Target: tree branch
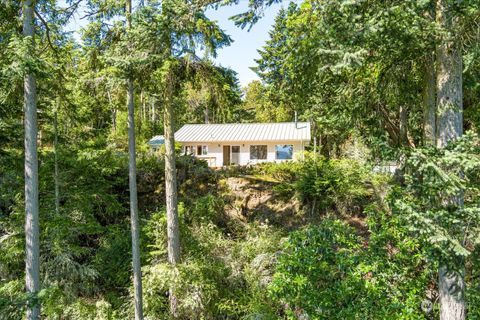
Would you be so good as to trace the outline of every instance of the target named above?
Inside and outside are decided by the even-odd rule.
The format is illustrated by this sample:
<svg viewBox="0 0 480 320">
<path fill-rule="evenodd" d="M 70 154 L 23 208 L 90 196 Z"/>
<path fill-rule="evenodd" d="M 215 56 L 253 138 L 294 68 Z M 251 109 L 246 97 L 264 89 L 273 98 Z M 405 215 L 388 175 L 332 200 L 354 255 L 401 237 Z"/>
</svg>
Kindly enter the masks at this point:
<svg viewBox="0 0 480 320">
<path fill-rule="evenodd" d="M 38 12 L 35 8 L 34 11 L 36 16 L 37 16 L 44 26 L 46 30 L 46 35 L 48 43 L 51 48 L 54 52 L 58 59 L 58 53 L 51 40 L 50 33 L 50 29 L 47 22 L 46 21 Z"/>
<path fill-rule="evenodd" d="M 83 0 L 78 0 L 70 6 L 64 9 L 63 11 L 69 13 L 66 16 L 66 21 L 68 21 L 73 15 L 78 8 L 78 7 Z"/>
</svg>

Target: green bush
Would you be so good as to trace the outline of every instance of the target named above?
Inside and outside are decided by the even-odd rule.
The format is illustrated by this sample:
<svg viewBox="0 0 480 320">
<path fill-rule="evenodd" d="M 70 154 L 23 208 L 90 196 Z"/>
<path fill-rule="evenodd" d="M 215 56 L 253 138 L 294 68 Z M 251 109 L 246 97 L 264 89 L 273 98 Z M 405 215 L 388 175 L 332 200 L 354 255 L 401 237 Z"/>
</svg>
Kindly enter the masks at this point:
<svg viewBox="0 0 480 320">
<path fill-rule="evenodd" d="M 269 176 L 281 182 L 290 182 L 294 181 L 297 175 L 299 169 L 301 169 L 304 163 L 296 162 L 284 161 L 286 162 L 274 163 L 262 163 L 252 167 L 252 172 L 253 174 Z"/>
<path fill-rule="evenodd" d="M 383 226 L 375 232 L 372 228 L 371 238 L 363 239 L 357 235 L 355 230 L 338 220 L 325 219 L 317 226 L 313 226 L 291 233 L 278 262 L 273 280 L 269 287 L 271 297 L 283 306 L 278 312 L 290 319 L 305 317 L 312 319 L 423 319 L 430 316 L 422 311 L 421 304 L 426 299 L 426 291 L 433 275 L 425 268 L 426 264 L 416 242 L 403 237 L 404 232 L 390 233 L 394 230 L 403 230 L 398 224 L 385 221 L 390 218 L 379 212 L 371 212 L 370 218 L 374 227 Z"/>
<path fill-rule="evenodd" d="M 179 212 L 182 249 L 182 262 L 173 269 L 167 264 L 166 247 L 166 216 L 163 210 L 153 215 L 145 228 L 148 244 L 148 260 L 144 268 L 144 285 L 145 311 L 148 316 L 157 319 L 168 318 L 168 287 L 174 283 L 179 303 L 179 312 L 183 318 L 196 319 L 230 318 L 239 319 L 251 315 L 274 316 L 273 304 L 266 294 L 266 288 L 273 272 L 277 252 L 280 248 L 282 233 L 265 225 L 247 226 L 238 234 L 230 234 L 218 226 L 218 220 L 222 218 L 224 202 L 211 194 L 197 199 L 188 208 L 181 204 Z"/>
<path fill-rule="evenodd" d="M 353 213 L 361 213 L 364 205 L 368 202 L 370 194 L 366 185 L 370 177 L 368 169 L 355 160 L 347 159 L 333 159 L 329 160 L 322 158 L 317 158 L 309 157 L 304 161 L 297 162 L 265 163 L 253 167 L 252 172 L 254 174 L 272 178 L 277 184 L 273 186 L 273 190 L 282 198 L 287 199 L 295 195 L 306 205 L 310 206 L 313 211 L 325 212 L 329 210 L 338 211 L 342 213 L 348 212 Z"/>
<path fill-rule="evenodd" d="M 336 209 L 340 211 L 354 210 L 361 212 L 360 208 L 368 195 L 365 185 L 368 171 L 356 161 L 347 159 L 317 160 L 311 159 L 304 162 L 298 174 L 297 180 L 294 184 L 295 188 L 303 202 L 313 205 L 317 205 L 319 210 L 324 211 L 331 209 Z"/>
</svg>

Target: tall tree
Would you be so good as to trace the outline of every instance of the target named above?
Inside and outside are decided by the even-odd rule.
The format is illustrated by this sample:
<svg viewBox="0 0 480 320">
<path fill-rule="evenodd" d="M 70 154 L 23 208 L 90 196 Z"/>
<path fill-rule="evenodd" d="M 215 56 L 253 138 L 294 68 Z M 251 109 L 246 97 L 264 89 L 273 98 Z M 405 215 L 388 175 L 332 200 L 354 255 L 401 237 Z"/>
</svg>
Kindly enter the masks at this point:
<svg viewBox="0 0 480 320">
<path fill-rule="evenodd" d="M 435 145 L 436 141 L 436 88 L 435 57 L 433 53 L 427 54 L 426 63 L 425 62 L 424 82 L 423 95 L 424 115 L 423 136 L 424 144 L 427 145 Z"/>
<path fill-rule="evenodd" d="M 54 178 L 55 198 L 55 210 L 56 214 L 59 214 L 60 208 L 60 200 L 59 181 L 59 177 L 58 154 L 58 115 L 60 104 L 60 95 L 56 101 L 56 105 L 54 108 L 54 116 L 53 123 L 54 129 L 54 143 L 53 148 L 54 146 Z"/>
<path fill-rule="evenodd" d="M 27 70 L 24 80 L 24 101 L 25 143 L 25 208 L 26 218 L 25 225 L 26 247 L 26 273 L 25 277 L 26 285 L 26 289 L 28 293 L 35 296 L 40 289 L 39 268 L 39 222 L 38 177 L 37 136 L 38 129 L 37 124 L 36 89 L 36 79 L 32 70 Z M 34 35 L 34 24 L 35 0 L 25 0 L 23 3 L 23 34 L 28 42 L 28 52 L 31 58 L 35 54 L 34 49 L 35 44 Z M 29 303 L 27 310 L 27 319 L 32 320 L 40 318 L 40 306 L 35 298 L 32 303 Z"/>
<path fill-rule="evenodd" d="M 168 259 L 169 263 L 174 266 L 180 262 L 180 237 L 178 213 L 177 188 L 175 154 L 174 125 L 173 94 L 175 66 L 174 62 L 167 65 L 167 73 L 165 93 L 164 123 L 165 143 L 165 188 L 166 202 L 167 224 L 167 233 L 168 241 L 167 245 Z M 170 287 L 169 297 L 171 314 L 174 318 L 178 316 L 178 302 L 175 293 L 175 288 Z"/>
<path fill-rule="evenodd" d="M 230 39 L 215 23 L 210 21 L 205 15 L 204 8 L 210 2 L 198 1 L 189 2 L 174 0 L 160 2 L 152 1 L 152 7 L 144 10 L 144 16 L 139 21 L 145 29 L 138 33 L 146 39 L 142 43 L 149 46 L 143 50 L 154 53 L 161 57 L 159 63 L 160 78 L 164 107 L 165 162 L 165 187 L 167 226 L 167 243 L 168 261 L 174 269 L 181 259 L 181 249 L 178 212 L 176 170 L 175 159 L 174 120 L 175 116 L 174 109 L 175 95 L 179 86 L 179 74 L 185 80 L 189 69 L 198 64 L 189 61 L 189 57 L 194 56 L 194 60 L 199 60 L 195 55 L 195 47 L 200 44 L 205 48 L 207 53 L 214 55 L 217 48 L 230 43 Z M 176 297 L 175 288 L 172 284 L 169 291 L 170 311 L 172 317 L 179 317 L 179 302 Z M 158 82 L 158 76 L 153 80 Z"/>
<path fill-rule="evenodd" d="M 127 81 L 127 94 L 128 116 L 128 138 L 129 160 L 129 179 L 130 201 L 131 225 L 132 249 L 133 278 L 134 286 L 135 318 L 137 320 L 143 319 L 142 289 L 141 270 L 139 235 L 138 210 L 137 190 L 136 171 L 136 157 L 135 134 L 135 123 L 134 116 L 135 112 L 134 107 L 134 85 L 131 70 L 128 70 Z M 127 39 L 131 36 L 129 33 L 132 28 L 132 0 L 126 0 L 125 6 L 125 10 L 127 25 Z"/>
<path fill-rule="evenodd" d="M 456 1 L 444 0 L 436 0 L 436 18 L 441 35 L 437 45 L 436 59 L 437 65 L 437 75 L 436 79 L 437 99 L 436 98 L 438 116 L 437 129 L 438 133 L 437 146 L 442 149 L 449 143 L 461 137 L 463 133 L 463 123 L 462 54 L 457 32 L 459 18 L 455 9 Z M 457 258 L 458 261 L 441 261 L 439 275 L 440 320 L 460 320 L 465 319 L 465 287 L 462 260 Z M 445 201 L 454 201 L 458 207 L 463 204 L 463 195 L 459 194 L 453 199 L 445 199 Z"/>
</svg>

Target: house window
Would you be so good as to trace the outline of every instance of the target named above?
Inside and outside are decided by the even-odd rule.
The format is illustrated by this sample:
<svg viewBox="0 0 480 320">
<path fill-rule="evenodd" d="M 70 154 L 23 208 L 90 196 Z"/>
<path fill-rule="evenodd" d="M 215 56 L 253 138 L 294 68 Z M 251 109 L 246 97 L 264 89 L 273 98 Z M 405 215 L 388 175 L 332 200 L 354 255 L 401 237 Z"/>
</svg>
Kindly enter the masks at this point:
<svg viewBox="0 0 480 320">
<path fill-rule="evenodd" d="M 253 160 L 257 160 L 267 159 L 267 145 L 251 145 L 250 148 L 250 159 Z"/>
<path fill-rule="evenodd" d="M 292 159 L 293 157 L 293 145 L 276 145 L 275 148 L 276 155 L 276 159 L 281 160 Z"/>
<path fill-rule="evenodd" d="M 185 146 L 185 155 L 195 155 L 195 147 L 193 146 Z"/>
<path fill-rule="evenodd" d="M 197 155 L 207 155 L 208 153 L 208 147 L 205 145 L 198 145 L 197 148 Z"/>
</svg>

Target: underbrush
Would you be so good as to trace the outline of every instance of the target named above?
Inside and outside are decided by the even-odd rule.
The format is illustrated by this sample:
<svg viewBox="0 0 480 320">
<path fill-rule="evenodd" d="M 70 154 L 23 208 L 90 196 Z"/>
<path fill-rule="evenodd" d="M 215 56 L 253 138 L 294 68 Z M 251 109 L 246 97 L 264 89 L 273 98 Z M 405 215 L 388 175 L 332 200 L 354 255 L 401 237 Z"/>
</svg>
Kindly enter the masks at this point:
<svg viewBox="0 0 480 320">
<path fill-rule="evenodd" d="M 51 148 L 43 148 L 39 155 L 40 162 L 39 185 L 40 193 L 41 267 L 42 289 L 38 297 L 42 303 L 42 317 L 49 319 L 123 319 L 128 318 L 131 306 L 129 295 L 131 280 L 131 249 L 129 211 L 127 154 L 115 150 L 87 148 L 76 149 L 63 147 L 59 152 L 60 212 L 55 212 L 54 176 L 54 157 Z M 0 158 L 0 246 L 0 319 L 21 319 L 27 302 L 33 298 L 24 294 L 24 219 L 22 189 L 22 157 L 12 152 Z M 162 158 L 140 155 L 137 178 L 140 216 L 143 223 L 152 219 L 152 214 L 164 205 L 164 163 Z M 189 157 L 179 157 L 177 163 L 180 186 L 179 192 L 183 197 L 195 199 L 207 194 L 215 185 L 215 177 L 205 163 Z M 142 245 L 144 253 L 149 244 L 144 241 Z"/>
<path fill-rule="evenodd" d="M 198 199 L 190 209 L 180 206 L 181 233 L 182 239 L 182 262 L 174 268 L 168 266 L 166 252 L 166 221 L 164 211 L 154 215 L 145 228 L 149 241 L 148 264 L 144 267 L 145 313 L 152 318 L 159 319 L 168 318 L 168 304 L 167 295 L 169 288 L 173 284 L 179 303 L 179 313 L 183 319 L 205 319 L 240 318 L 249 314 L 268 313 L 270 309 L 265 291 L 266 285 L 269 283 L 276 253 L 279 250 L 283 233 L 266 225 L 251 225 L 242 229 L 242 234 L 231 235 L 214 223 L 222 218 L 222 204 L 214 197 L 208 195 Z"/>
<path fill-rule="evenodd" d="M 138 163 L 138 186 L 142 228 L 141 243 L 145 317 L 152 319 L 169 319 L 168 293 L 172 284 L 179 301 L 179 313 L 182 319 L 429 319 L 437 318 L 436 267 L 418 238 L 413 236 L 402 215 L 391 207 L 399 187 L 390 177 L 372 173 L 369 168 L 352 160 L 309 158 L 305 161 L 267 164 L 220 173 L 211 171 L 204 162 L 188 157 L 178 158 L 179 208 L 182 261 L 173 269 L 167 262 L 166 217 L 164 203 L 164 164 L 161 158 L 143 156 Z M 127 319 L 133 315 L 127 165 L 125 155 L 107 151 L 84 153 L 72 152 L 61 155 L 62 181 L 61 215 L 54 214 L 52 187 L 52 154 L 43 153 L 42 193 L 42 276 L 44 287 L 40 295 L 44 319 Z M 19 196 L 5 189 L 0 198 L 2 210 L 1 231 L 8 236 L 2 237 L 0 297 L 1 319 L 21 319 L 28 296 L 23 295 L 23 269 L 22 202 Z M 249 212 L 232 215 L 228 213 L 233 191 L 224 182 L 226 177 L 241 178 L 250 195 L 274 193 L 276 197 L 264 197 L 280 208 L 295 201 L 302 209 L 290 216 L 296 219 L 295 224 L 281 225 L 283 220 L 268 214 L 286 215 L 285 211 L 265 212 L 257 216 Z M 477 286 L 479 258 L 476 252 L 469 261 L 467 283 L 470 315 L 477 315 L 480 298 Z M 20 166 L 3 171 L 3 179 L 14 187 Z M 237 196 L 245 194 L 243 190 L 236 190 Z"/>
<path fill-rule="evenodd" d="M 335 218 L 327 218 L 318 224 L 292 233 L 284 247 L 275 270 L 272 282 L 269 286 L 269 293 L 273 300 L 281 304 L 282 308 L 279 312 L 289 319 L 307 318 L 312 319 L 429 319 L 433 314 L 433 310 L 422 310 L 421 305 L 426 304 L 432 305 L 434 297 L 428 298 L 428 287 L 435 283 L 435 274 L 428 267 L 418 241 L 406 237 L 407 232 L 395 218 L 384 213 L 375 211 L 368 214 L 370 236 L 366 238 L 357 235 L 354 229 L 344 222 Z"/>
<path fill-rule="evenodd" d="M 251 169 L 253 174 L 272 177 L 278 183 L 272 188 L 282 199 L 288 199 L 294 196 L 300 199 L 307 211 L 313 214 L 334 211 L 340 213 L 361 214 L 364 208 L 371 200 L 372 194 L 370 188 L 373 177 L 369 170 L 354 160 L 346 159 L 335 159 L 327 160 L 323 158 L 309 157 L 305 161 L 299 162 L 267 163 L 256 166 Z"/>
</svg>

